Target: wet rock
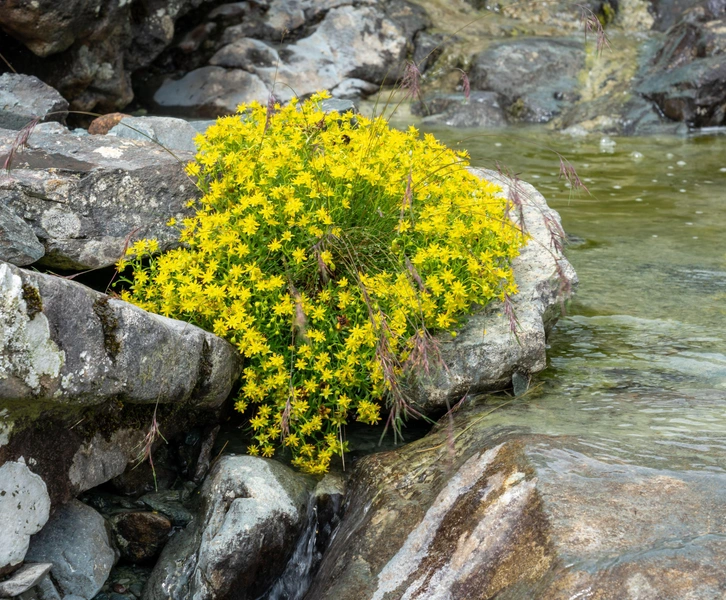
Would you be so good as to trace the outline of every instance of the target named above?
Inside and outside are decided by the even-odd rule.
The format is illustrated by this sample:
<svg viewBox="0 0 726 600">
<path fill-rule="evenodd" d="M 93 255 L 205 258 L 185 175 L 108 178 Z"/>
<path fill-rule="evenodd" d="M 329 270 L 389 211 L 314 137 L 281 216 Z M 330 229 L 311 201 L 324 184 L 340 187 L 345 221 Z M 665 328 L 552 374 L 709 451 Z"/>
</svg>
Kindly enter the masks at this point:
<svg viewBox="0 0 726 600">
<path fill-rule="evenodd" d="M 64 122 L 67 115 L 68 103 L 56 90 L 42 82 L 35 76 L 5 73 L 0 76 L 0 128 L 15 130 L 20 130 L 34 120 Z"/>
<path fill-rule="evenodd" d="M 15 59 L 15 66 L 20 70 L 35 74 L 56 89 L 70 101 L 72 110 L 107 112 L 121 109 L 133 99 L 130 77 L 131 72 L 150 63 L 173 39 L 176 19 L 205 0 L 149 0 L 140 7 L 131 2 L 118 2 L 114 0 L 75 0 L 59 3 L 54 0 L 39 0 L 29 3 L 4 3 L 0 8 L 0 20 L 5 31 L 29 48 Z"/>
<path fill-rule="evenodd" d="M 0 201 L 28 224 L 46 249 L 41 264 L 59 269 L 82 270 L 113 265 L 122 255 L 127 242 L 146 237 L 156 237 L 162 250 L 178 245 L 178 231 L 165 225 L 169 218 L 183 219 L 192 212 L 185 204 L 198 193 L 184 172 L 184 163 L 193 157 L 190 153 L 175 151 L 176 159 L 158 145 L 113 137 L 60 135 L 39 131 L 31 134 L 27 148 L 15 154 L 11 170 L 0 181 Z M 4 161 L 15 140 L 15 132 L 0 129 L 0 162 Z"/>
<path fill-rule="evenodd" d="M 0 597 L 5 598 L 18 596 L 36 586 L 45 576 L 51 569 L 52 563 L 27 563 L 17 570 L 7 579 L 0 581 Z"/>
<path fill-rule="evenodd" d="M 62 594 L 74 594 L 89 600 L 99 591 L 106 580 L 116 559 L 115 553 L 111 546 L 104 519 L 94 510 L 78 501 L 74 500 L 57 508 L 46 526 L 33 537 L 26 559 L 41 562 L 53 562 L 51 574 Z"/>
<path fill-rule="evenodd" d="M 521 218 L 525 229 L 531 237 L 512 264 L 519 292 L 511 299 L 516 321 L 516 335 L 511 331 L 512 324 L 499 303 L 489 305 L 481 313 L 471 316 L 455 338 L 442 339 L 440 346 L 442 360 L 447 367 L 434 370 L 429 374 L 417 373 L 410 383 L 411 396 L 421 411 L 430 413 L 445 410 L 468 395 L 483 391 L 502 389 L 510 385 L 515 372 L 527 377 L 546 368 L 546 337 L 561 315 L 562 304 L 570 295 L 578 280 L 573 268 L 558 248 L 552 244 L 553 236 L 563 243 L 559 214 L 547 206 L 545 199 L 534 187 L 521 181 L 515 182 L 496 172 L 474 168 L 474 173 L 502 186 L 504 194 L 511 199 L 515 193 L 522 206 Z"/>
<path fill-rule="evenodd" d="M 538 123 L 548 122 L 578 97 L 578 74 L 585 65 L 585 56 L 583 40 L 573 38 L 531 38 L 529 39 L 498 42 L 473 57 L 471 70 L 469 75 L 472 89 L 497 92 L 500 96 L 511 120 Z"/>
<path fill-rule="evenodd" d="M 586 588 L 593 598 L 717 598 L 725 583 L 723 542 L 717 533 L 726 522 L 724 474 L 683 472 L 634 466 L 595 457 L 597 452 L 587 439 L 530 434 L 525 427 L 490 426 L 486 419 L 492 408 L 483 403 L 456 416 L 451 430 L 447 419 L 428 436 L 394 451 L 368 456 L 357 463 L 351 479 L 345 515 L 306 599 L 322 600 L 417 600 L 488 598 L 572 598 Z"/>
<path fill-rule="evenodd" d="M 92 135 L 105 135 L 124 118 L 132 116 L 125 113 L 115 112 L 98 117 L 91 122 L 88 128 L 88 133 Z"/>
<path fill-rule="evenodd" d="M 172 596 L 225 600 L 231 598 L 241 600 L 258 598 L 282 571 L 305 521 L 307 501 L 312 487 L 308 479 L 273 461 L 247 456 L 224 456 L 214 466 L 202 488 L 199 518 L 173 537 L 164 549 L 142 595 L 145 600 L 165 599 Z"/>
<path fill-rule="evenodd" d="M 17 266 L 25 266 L 33 263 L 40 259 L 45 253 L 44 248 L 29 225 L 3 204 L 0 204 L 0 260 L 11 263 Z"/>
<path fill-rule="evenodd" d="M 670 29 L 650 68 L 636 87 L 637 91 L 645 97 L 655 102 L 666 117 L 678 121 L 682 121 L 693 127 L 722 126 L 726 121 L 726 15 L 719 18 L 703 22 L 696 20 L 692 22 L 684 21 Z"/>
<path fill-rule="evenodd" d="M 150 509 L 158 512 L 166 516 L 172 523 L 176 527 L 184 527 L 192 521 L 194 517 L 193 512 L 189 509 L 190 501 L 190 495 L 189 491 L 185 489 L 179 490 L 170 490 L 147 493 L 138 500 Z"/>
<path fill-rule="evenodd" d="M 48 520 L 50 509 L 50 498 L 42 478 L 30 470 L 23 459 L 16 461 L 8 461 L 0 467 L 0 513 L 3 525 L 0 529 L 0 576 L 18 566 L 23 560 L 28 549 L 30 537 L 40 531 Z"/>
<path fill-rule="evenodd" d="M 137 511 L 118 514 L 111 517 L 109 521 L 114 537 L 115 545 L 119 550 L 122 558 L 134 564 L 151 562 L 157 557 L 168 540 L 172 525 L 166 517 L 153 512 Z"/>
<path fill-rule="evenodd" d="M 427 124 L 454 127 L 503 127 L 507 125 L 506 115 L 500 104 L 499 95 L 493 92 L 475 92 L 471 93 L 468 100 L 461 94 L 438 95 L 422 104 L 416 106 L 415 113 L 424 116 L 423 122 Z"/>
<path fill-rule="evenodd" d="M 127 139 L 131 139 L 158 144 L 162 148 L 174 151 L 179 150 L 192 153 L 196 153 L 196 147 L 193 140 L 197 133 L 193 126 L 183 119 L 167 117 L 125 117 L 109 131 L 109 135 Z"/>
</svg>

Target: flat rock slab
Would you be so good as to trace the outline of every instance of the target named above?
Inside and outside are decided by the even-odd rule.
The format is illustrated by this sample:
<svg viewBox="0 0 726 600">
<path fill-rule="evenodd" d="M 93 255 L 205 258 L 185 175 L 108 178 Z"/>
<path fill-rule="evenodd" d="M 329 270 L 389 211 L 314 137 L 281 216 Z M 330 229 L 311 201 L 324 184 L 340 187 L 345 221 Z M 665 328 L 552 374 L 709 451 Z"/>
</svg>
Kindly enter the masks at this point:
<svg viewBox="0 0 726 600">
<path fill-rule="evenodd" d="M 194 155 L 189 151 L 173 150 L 174 156 L 155 143 L 108 136 L 79 136 L 38 130 L 30 136 L 27 146 L 16 153 L 9 172 L 0 175 L 0 202 L 25 221 L 46 249 L 41 264 L 58 269 L 79 270 L 110 266 L 120 259 L 129 240 L 157 238 L 162 251 L 178 244 L 178 231 L 165 225 L 172 216 L 180 220 L 193 213 L 186 205 L 189 200 L 198 196 L 198 190 L 184 172 L 184 166 Z M 4 162 L 15 142 L 17 132 L 0 128 L 0 162 Z"/>
<path fill-rule="evenodd" d="M 17 266 L 24 266 L 34 263 L 44 255 L 45 250 L 30 226 L 12 211 L 3 204 L 0 204 L 0 260 L 11 263 Z"/>
<path fill-rule="evenodd" d="M 451 430 L 446 420 L 425 438 L 394 451 L 362 458 L 353 474 L 344 518 L 305 600 L 450 600 L 535 598 L 549 600 L 580 597 L 679 600 L 685 598 L 721 599 L 726 589 L 726 476 L 722 473 L 648 468 L 602 460 L 587 438 L 534 435 L 521 427 L 487 426 L 488 406 L 483 405 L 458 414 Z"/>
<path fill-rule="evenodd" d="M 53 567 L 53 563 L 29 563 L 24 565 L 10 576 L 10 578 L 0 582 L 0 597 L 5 598 L 18 596 L 36 586 Z"/>
<path fill-rule="evenodd" d="M 520 181 L 516 182 L 494 171 L 472 169 L 473 173 L 502 186 L 502 194 L 521 203 L 521 212 L 512 204 L 511 217 L 521 222 L 530 239 L 512 263 L 519 292 L 511 299 L 517 321 L 516 336 L 512 331 L 510 322 L 500 302 L 490 304 L 480 313 L 472 315 L 454 338 L 446 335 L 440 342 L 441 357 L 447 368 L 439 368 L 428 373 L 416 372 L 410 382 L 410 395 L 421 412 L 430 413 L 446 410 L 468 395 L 506 388 L 516 380 L 522 382 L 516 386 L 526 389 L 530 376 L 546 368 L 546 337 L 562 313 L 564 304 L 578 283 L 577 275 L 565 256 L 552 244 L 553 234 L 562 233 L 559 214 L 547 206 L 545 199 L 533 186 Z"/>
</svg>

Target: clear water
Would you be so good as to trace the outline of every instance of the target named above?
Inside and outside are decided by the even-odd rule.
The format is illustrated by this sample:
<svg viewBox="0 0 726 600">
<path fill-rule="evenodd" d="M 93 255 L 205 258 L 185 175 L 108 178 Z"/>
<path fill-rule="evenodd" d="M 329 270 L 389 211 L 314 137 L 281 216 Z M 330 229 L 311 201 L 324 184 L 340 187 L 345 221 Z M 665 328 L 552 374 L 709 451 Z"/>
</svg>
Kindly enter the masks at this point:
<svg viewBox="0 0 726 600">
<path fill-rule="evenodd" d="M 572 138 L 555 133 L 528 129 L 481 135 L 475 131 L 430 130 L 451 145 L 458 143 L 470 151 L 473 165 L 493 166 L 495 160 L 537 187 L 562 216 L 565 230 L 575 238 L 567 253 L 581 280 L 576 298 L 550 338 L 549 368 L 539 376 L 539 388 L 520 401 L 510 403 L 490 415 L 491 424 L 524 425 L 538 433 L 575 436 L 592 449 L 591 456 L 604 461 L 673 469 L 723 472 L 726 468 L 726 136 L 717 134 L 675 138 Z M 573 193 L 558 179 L 559 159 L 547 147 L 560 152 L 573 163 L 591 195 Z"/>
</svg>

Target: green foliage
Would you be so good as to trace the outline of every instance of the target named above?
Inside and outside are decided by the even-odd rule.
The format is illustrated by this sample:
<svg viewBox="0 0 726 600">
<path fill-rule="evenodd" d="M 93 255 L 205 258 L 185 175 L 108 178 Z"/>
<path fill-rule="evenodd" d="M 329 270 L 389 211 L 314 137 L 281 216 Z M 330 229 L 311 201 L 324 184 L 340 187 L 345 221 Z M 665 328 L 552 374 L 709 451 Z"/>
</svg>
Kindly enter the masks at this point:
<svg viewBox="0 0 726 600">
<path fill-rule="evenodd" d="M 133 279 L 122 297 L 148 310 L 192 322 L 230 340 L 247 359 L 237 410 L 249 413 L 254 440 L 248 452 L 272 457 L 279 443 L 291 449 L 294 465 L 310 473 L 325 473 L 333 456 L 346 450 L 341 428 L 352 419 L 371 424 L 379 421 L 382 406 L 388 401 L 395 421 L 406 414 L 405 374 L 436 362 L 436 347 L 429 331 L 453 331 L 472 308 L 517 292 L 510 265 L 524 238 L 507 216 L 506 200 L 497 195 L 498 187 L 469 173 L 465 152 L 453 152 L 428 135 L 421 138 L 414 127 L 405 132 L 391 129 L 385 120 L 321 111 L 322 92 L 301 104 L 294 100 L 287 107 L 240 106 L 238 115 L 221 118 L 198 141 L 198 155 L 186 168 L 203 192 L 196 214 L 177 227 L 186 246 L 158 256 L 155 240 L 137 241 L 119 266 L 133 265 Z"/>
</svg>

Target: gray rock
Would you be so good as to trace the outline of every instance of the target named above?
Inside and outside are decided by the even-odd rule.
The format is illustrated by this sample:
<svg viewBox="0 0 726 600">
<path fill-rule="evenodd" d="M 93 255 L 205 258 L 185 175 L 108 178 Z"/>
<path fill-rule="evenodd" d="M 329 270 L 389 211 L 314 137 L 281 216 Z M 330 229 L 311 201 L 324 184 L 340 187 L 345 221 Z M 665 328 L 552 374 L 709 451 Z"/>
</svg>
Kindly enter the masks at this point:
<svg viewBox="0 0 726 600">
<path fill-rule="evenodd" d="M 0 398 L 68 405 L 99 405 L 120 397 L 131 403 L 192 403 L 196 406 L 217 407 L 226 399 L 239 371 L 239 353 L 227 342 L 190 324 L 149 313 L 123 301 L 111 298 L 72 281 L 48 275 L 20 270 L 3 262 L 0 266 L 0 319 L 4 334 L 0 339 Z"/>
<path fill-rule="evenodd" d="M 154 94 L 153 101 L 161 108 L 177 111 L 181 113 L 203 117 L 214 117 L 235 112 L 239 104 L 255 101 L 266 102 L 269 92 L 267 86 L 257 75 L 238 69 L 226 69 L 214 66 L 208 66 L 193 70 L 178 80 L 166 79 Z"/>
<path fill-rule="evenodd" d="M 503 127 L 507 125 L 506 115 L 500 104 L 499 95 L 493 92 L 485 92 L 473 91 L 467 101 L 463 94 L 440 95 L 426 101 L 425 105 L 417 105 L 416 113 L 424 115 L 423 122 L 432 125 L 442 125 L 450 127 Z M 431 114 L 426 113 L 427 108 Z"/>
<path fill-rule="evenodd" d="M 157 144 L 163 148 L 173 151 L 196 152 L 196 147 L 193 140 L 197 133 L 193 126 L 183 119 L 167 117 L 125 117 L 109 131 L 108 135 L 145 142 Z"/>
<path fill-rule="evenodd" d="M 53 268 L 82 270 L 113 265 L 121 256 L 128 241 L 156 237 L 162 250 L 178 245 L 178 231 L 165 225 L 172 216 L 180 220 L 192 213 L 186 202 L 199 193 L 184 171 L 184 164 L 193 157 L 189 152 L 175 151 L 177 159 L 156 145 L 108 136 L 94 136 L 82 137 L 35 132 L 30 137 L 27 148 L 16 154 L 11 171 L 0 179 L 0 202 L 28 223 L 45 248 L 42 264 Z M 0 158 L 7 153 L 15 140 L 15 132 L 0 129 Z"/>
<path fill-rule="evenodd" d="M 319 90 L 333 89 L 344 80 L 352 78 L 379 85 L 386 79 L 391 83 L 395 80 L 406 53 L 407 40 L 400 27 L 373 7 L 363 6 L 344 6 L 329 10 L 322 21 L 312 34 L 288 46 L 279 67 L 256 68 L 255 72 L 270 86 L 275 83 L 275 95 L 285 101 L 293 95 L 304 96 Z"/>
<path fill-rule="evenodd" d="M 545 199 L 533 186 L 520 181 L 516 183 L 516 194 L 521 202 L 524 227 L 530 238 L 512 264 L 519 292 L 511 299 L 517 322 L 516 335 L 512 334 L 510 321 L 499 303 L 489 305 L 480 313 L 472 315 L 454 338 L 442 339 L 440 345 L 441 358 L 448 368 L 434 370 L 428 375 L 422 372 L 414 374 L 410 382 L 411 396 L 423 412 L 436 412 L 455 404 L 468 394 L 499 389 L 511 384 L 514 372 L 527 377 L 546 368 L 546 337 L 560 316 L 563 302 L 569 297 L 578 280 L 573 268 L 563 255 L 552 244 L 551 228 L 561 228 L 559 215 L 547 206 Z M 511 199 L 515 193 L 514 181 L 493 171 L 471 169 L 474 173 L 501 186 L 504 194 Z M 513 216 L 518 219 L 517 210 L 513 209 Z"/>
<path fill-rule="evenodd" d="M 720 18 L 704 22 L 682 22 L 670 29 L 652 64 L 636 88 L 639 93 L 656 103 L 665 116 L 676 121 L 682 121 L 695 128 L 726 125 L 726 15 Z"/>
<path fill-rule="evenodd" d="M 50 499 L 46 486 L 41 477 L 30 471 L 24 460 L 8 461 L 0 467 L 0 519 L 3 525 L 0 529 L 0 575 L 10 567 L 16 566 L 22 562 L 28 549 L 30 537 L 40 531 L 48 520 L 50 509 Z"/>
<path fill-rule="evenodd" d="M 46 526 L 32 540 L 27 556 L 29 560 L 53 562 L 51 573 L 62 594 L 74 594 L 89 600 L 99 591 L 106 580 L 116 559 L 115 553 L 111 546 L 104 519 L 93 509 L 74 499 L 68 504 L 58 507 Z"/>
<path fill-rule="evenodd" d="M 3 204 L 0 204 L 0 260 L 11 263 L 17 266 L 24 266 L 34 263 L 44 255 L 45 250 L 29 225 Z"/>
<path fill-rule="evenodd" d="M 52 563 L 26 563 L 8 578 L 0 582 L 0 597 L 5 598 L 18 596 L 36 586 L 46 575 L 52 568 Z"/>
<path fill-rule="evenodd" d="M 585 66 L 585 53 L 582 39 L 558 38 L 528 38 L 530 39 L 498 42 L 472 58 L 472 67 L 469 75 L 472 89 L 497 92 L 502 98 L 510 117 L 514 120 L 539 123 L 548 122 L 566 106 L 578 98 L 578 74 Z"/>
<path fill-rule="evenodd" d="M 227 456 L 221 458 L 214 466 L 201 491 L 202 506 L 198 519 L 177 535 L 167 544 L 144 590 L 143 600 L 159 600 L 171 597 L 222 600 L 230 598 L 241 600 L 258 598 L 281 572 L 305 521 L 307 503 L 312 487 L 308 479 L 273 461 L 252 457 Z"/>
<path fill-rule="evenodd" d="M 68 103 L 56 90 L 44 83 L 35 76 L 5 73 L 0 78 L 0 128 L 15 130 L 20 130 L 35 119 L 42 121 L 46 120 L 64 122 L 67 115 Z"/>
<path fill-rule="evenodd" d="M 357 464 L 352 475 L 345 515 L 306 598 L 318 600 L 467 600 L 472 598 L 543 599 L 573 598 L 586 589 L 593 598 L 679 599 L 720 597 L 726 583 L 724 543 L 719 534 L 726 523 L 726 478 L 723 473 L 655 469 L 601 460 L 592 440 L 531 434 L 521 426 L 491 426 L 485 417 L 492 409 L 484 403 L 456 415 L 451 429 L 447 418 L 427 437 L 393 451 L 367 456 Z"/>
<path fill-rule="evenodd" d="M 281 26 L 292 31 L 303 17 L 302 4 L 292 0 L 272 2 L 267 13 L 226 29 L 220 40 L 221 47 L 210 60 L 210 66 L 195 69 L 178 80 L 166 79 L 155 92 L 153 99 L 159 107 L 202 117 L 233 113 L 239 104 L 254 101 L 266 103 L 271 89 L 279 100 L 286 101 L 293 96 L 303 97 L 320 90 L 332 90 L 336 96 L 355 98 L 375 92 L 384 81 L 393 82 L 404 59 L 408 41 L 403 27 L 381 12 L 380 8 L 364 5 L 332 7 L 319 13 L 321 19 L 308 36 L 292 41 L 279 50 Z"/>
<path fill-rule="evenodd" d="M 216 53 L 212 57 L 209 61 L 210 65 L 218 66 L 228 68 L 235 68 L 244 69 L 253 72 L 255 68 L 273 67 L 279 62 L 279 56 L 276 50 L 265 42 L 248 38 L 242 38 L 224 46 Z"/>
</svg>

